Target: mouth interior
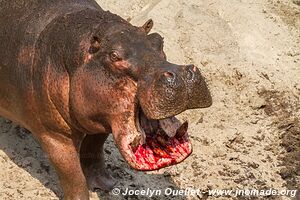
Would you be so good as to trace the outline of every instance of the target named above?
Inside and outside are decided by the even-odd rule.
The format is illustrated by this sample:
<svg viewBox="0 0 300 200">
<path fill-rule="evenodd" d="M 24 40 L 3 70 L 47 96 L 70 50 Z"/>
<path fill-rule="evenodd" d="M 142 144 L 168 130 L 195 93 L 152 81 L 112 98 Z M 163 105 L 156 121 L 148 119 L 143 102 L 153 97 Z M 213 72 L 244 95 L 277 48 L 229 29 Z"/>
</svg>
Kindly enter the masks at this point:
<svg viewBox="0 0 300 200">
<path fill-rule="evenodd" d="M 165 119 L 157 120 L 152 120 L 147 118 L 140 108 L 136 118 L 136 124 L 137 128 L 141 135 L 141 138 L 137 141 L 131 143 L 131 148 L 135 158 L 136 162 L 136 168 L 139 170 L 154 170 L 176 164 L 181 162 L 191 154 L 192 150 L 192 146 L 188 137 L 187 128 L 188 130 L 188 122 L 181 123 L 179 120 L 174 117 L 170 117 Z"/>
</svg>

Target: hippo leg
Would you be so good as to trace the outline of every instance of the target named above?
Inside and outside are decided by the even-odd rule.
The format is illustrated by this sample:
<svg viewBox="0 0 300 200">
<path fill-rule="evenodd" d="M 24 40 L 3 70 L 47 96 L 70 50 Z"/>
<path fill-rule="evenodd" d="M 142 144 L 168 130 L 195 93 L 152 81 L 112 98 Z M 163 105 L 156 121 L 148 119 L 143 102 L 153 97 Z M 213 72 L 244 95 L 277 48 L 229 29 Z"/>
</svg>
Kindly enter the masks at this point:
<svg viewBox="0 0 300 200">
<path fill-rule="evenodd" d="M 76 146 L 74 144 L 79 143 L 67 137 L 63 137 L 59 135 L 55 135 L 55 136 L 46 134 L 38 138 L 41 144 L 43 149 L 47 154 L 55 169 L 57 173 L 64 192 L 64 200 L 89 200 L 89 194 L 87 185 L 85 177 L 82 170 L 78 153 Z"/>
<path fill-rule="evenodd" d="M 116 184 L 116 180 L 112 178 L 112 177 L 107 171 L 105 163 L 103 148 L 104 143 L 108 136 L 108 134 L 98 134 L 96 135 L 87 135 L 84 139 L 82 143 L 80 152 L 82 167 L 90 190 L 94 191 L 97 189 L 101 189 L 106 191 L 110 191 L 114 186 Z"/>
</svg>

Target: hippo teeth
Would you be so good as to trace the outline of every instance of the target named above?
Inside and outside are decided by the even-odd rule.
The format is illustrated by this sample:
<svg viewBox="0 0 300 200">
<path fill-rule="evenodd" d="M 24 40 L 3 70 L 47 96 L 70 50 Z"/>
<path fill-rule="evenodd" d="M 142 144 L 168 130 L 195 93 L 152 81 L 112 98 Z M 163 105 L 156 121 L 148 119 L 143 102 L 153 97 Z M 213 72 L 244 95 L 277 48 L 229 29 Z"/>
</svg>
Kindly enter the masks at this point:
<svg viewBox="0 0 300 200">
<path fill-rule="evenodd" d="M 161 129 L 163 129 L 166 134 L 170 137 L 174 137 L 177 131 L 181 126 L 180 121 L 174 117 L 169 117 L 171 118 L 167 118 L 165 119 L 159 120 L 159 125 Z"/>
<path fill-rule="evenodd" d="M 179 138 L 183 137 L 187 132 L 188 128 L 188 122 L 186 121 L 177 129 L 176 133 L 176 137 Z"/>
</svg>

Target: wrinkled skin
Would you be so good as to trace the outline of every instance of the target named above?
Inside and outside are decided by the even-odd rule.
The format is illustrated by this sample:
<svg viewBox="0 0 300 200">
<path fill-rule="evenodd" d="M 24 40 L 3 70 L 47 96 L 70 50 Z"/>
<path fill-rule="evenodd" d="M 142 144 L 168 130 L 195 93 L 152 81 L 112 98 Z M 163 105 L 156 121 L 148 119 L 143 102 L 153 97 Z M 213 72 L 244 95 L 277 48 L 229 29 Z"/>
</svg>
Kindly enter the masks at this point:
<svg viewBox="0 0 300 200">
<path fill-rule="evenodd" d="M 193 65 L 176 65 L 168 62 L 163 51 L 163 38 L 157 33 L 149 33 L 153 25 L 152 19 L 140 27 L 135 27 L 116 15 L 104 11 L 92 0 L 55 0 L 49 1 L 27 0 L 10 1 L 0 1 L 0 115 L 18 123 L 30 130 L 48 155 L 59 176 L 65 199 L 89 199 L 88 188 L 110 190 L 116 182 L 106 171 L 103 154 L 103 145 L 109 133 L 112 133 L 116 144 L 124 158 L 132 168 L 139 170 L 154 170 L 181 162 L 193 151 L 187 135 L 188 123 L 181 123 L 174 116 L 188 109 L 209 107 L 212 102 L 208 88 L 198 68 Z"/>
</svg>

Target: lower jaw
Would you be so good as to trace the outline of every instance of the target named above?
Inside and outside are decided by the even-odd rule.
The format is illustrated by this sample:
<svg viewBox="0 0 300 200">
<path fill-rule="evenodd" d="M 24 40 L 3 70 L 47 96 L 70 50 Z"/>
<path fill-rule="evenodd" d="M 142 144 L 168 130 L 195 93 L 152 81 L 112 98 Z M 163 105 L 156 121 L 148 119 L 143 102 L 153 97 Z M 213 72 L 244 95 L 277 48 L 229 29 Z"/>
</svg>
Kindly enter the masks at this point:
<svg viewBox="0 0 300 200">
<path fill-rule="evenodd" d="M 187 142 L 188 143 L 182 143 L 179 148 L 184 149 L 184 152 L 176 152 L 176 154 L 182 154 L 180 155 L 174 155 L 174 152 L 173 154 L 164 156 L 165 155 L 157 156 L 149 146 L 145 146 L 143 147 L 142 145 L 137 147 L 134 153 L 135 165 L 135 169 L 142 171 L 149 171 L 156 170 L 173 165 L 178 164 L 186 159 L 192 152 L 192 147 L 191 143 Z"/>
</svg>

